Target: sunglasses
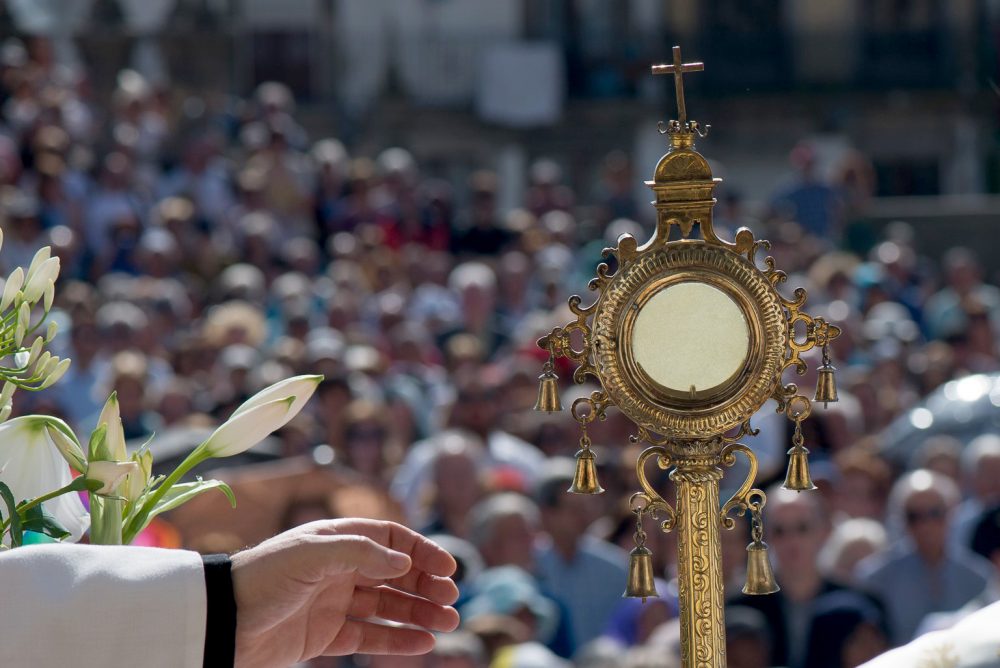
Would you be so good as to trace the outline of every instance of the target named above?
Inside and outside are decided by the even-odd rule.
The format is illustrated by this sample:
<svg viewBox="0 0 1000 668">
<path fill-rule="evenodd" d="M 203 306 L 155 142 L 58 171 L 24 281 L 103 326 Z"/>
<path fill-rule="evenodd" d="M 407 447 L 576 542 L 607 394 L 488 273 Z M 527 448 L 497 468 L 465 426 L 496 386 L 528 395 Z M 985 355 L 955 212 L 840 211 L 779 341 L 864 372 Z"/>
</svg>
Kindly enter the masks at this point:
<svg viewBox="0 0 1000 668">
<path fill-rule="evenodd" d="M 938 506 L 925 509 L 908 509 L 905 513 L 906 522 L 911 525 L 921 523 L 927 521 L 941 521 L 945 518 L 946 514 L 945 508 Z"/>
<path fill-rule="evenodd" d="M 795 535 L 805 535 L 811 533 L 813 529 L 812 523 L 804 522 L 772 525 L 768 527 L 769 532 L 775 537 L 779 538 L 781 537 Z"/>
</svg>

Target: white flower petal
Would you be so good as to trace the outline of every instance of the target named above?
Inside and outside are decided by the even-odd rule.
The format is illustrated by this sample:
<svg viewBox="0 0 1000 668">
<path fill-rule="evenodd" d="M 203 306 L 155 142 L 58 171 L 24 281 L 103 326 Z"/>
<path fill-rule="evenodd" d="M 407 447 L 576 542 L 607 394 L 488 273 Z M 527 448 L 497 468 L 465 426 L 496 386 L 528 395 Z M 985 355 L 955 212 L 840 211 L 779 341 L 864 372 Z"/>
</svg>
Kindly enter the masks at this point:
<svg viewBox="0 0 1000 668">
<path fill-rule="evenodd" d="M 88 480 L 102 481 L 103 486 L 97 490 L 96 494 L 105 496 L 114 494 L 119 486 L 124 480 L 126 476 L 139 470 L 138 464 L 134 462 L 102 461 L 91 461 L 88 466 L 86 476 Z"/>
<path fill-rule="evenodd" d="M 17 501 L 35 498 L 69 484 L 72 480 L 70 468 L 46 433 L 45 419 L 38 416 L 22 416 L 0 424 L 0 462 L 6 463 L 0 477 L 11 489 Z M 44 503 L 45 509 L 72 535 L 66 540 L 77 541 L 84 534 L 89 526 L 89 517 L 77 492 L 65 494 Z"/>
<path fill-rule="evenodd" d="M 46 389 L 62 378 L 70 366 L 71 362 L 70 358 L 66 358 L 58 361 L 58 362 L 40 386 L 39 389 Z"/>
<path fill-rule="evenodd" d="M 118 461 L 124 461 L 127 457 L 123 427 L 120 415 L 119 405 L 116 392 L 112 392 L 105 404 L 98 419 L 98 427 L 102 424 L 107 424 L 107 442 L 109 451 L 113 460 Z"/>
<path fill-rule="evenodd" d="M 17 292 L 22 288 L 24 277 L 24 273 L 22 267 L 17 267 L 8 277 L 4 287 L 2 298 L 0 301 L 0 311 L 4 311 L 12 304 Z"/>
<path fill-rule="evenodd" d="M 51 418 L 46 426 L 46 432 L 48 437 L 69 465 L 78 472 L 83 473 L 87 471 L 87 463 L 81 445 L 69 434 L 73 434 L 67 424 L 56 418 Z"/>
<path fill-rule="evenodd" d="M 301 375 L 280 381 L 260 391 L 246 401 L 234 411 L 233 418 L 250 409 L 273 400 L 292 396 L 294 400 L 286 417 L 286 422 L 292 419 L 304 407 L 324 377 L 320 375 Z"/>
<path fill-rule="evenodd" d="M 45 262 L 50 259 L 51 254 L 51 250 L 50 246 L 43 246 L 35 254 L 29 266 L 25 279 L 26 281 L 30 281 L 36 272 L 41 266 Z"/>
<path fill-rule="evenodd" d="M 24 300 L 33 304 L 40 300 L 43 296 L 50 282 L 54 282 L 59 273 L 60 267 L 60 262 L 58 257 L 50 257 L 41 264 L 33 274 L 30 270 L 24 290 Z"/>
<path fill-rule="evenodd" d="M 287 422 L 286 417 L 295 399 L 289 396 L 256 406 L 232 417 L 217 429 L 204 444 L 203 449 L 210 457 L 226 457 L 238 454 L 251 448 Z"/>
</svg>

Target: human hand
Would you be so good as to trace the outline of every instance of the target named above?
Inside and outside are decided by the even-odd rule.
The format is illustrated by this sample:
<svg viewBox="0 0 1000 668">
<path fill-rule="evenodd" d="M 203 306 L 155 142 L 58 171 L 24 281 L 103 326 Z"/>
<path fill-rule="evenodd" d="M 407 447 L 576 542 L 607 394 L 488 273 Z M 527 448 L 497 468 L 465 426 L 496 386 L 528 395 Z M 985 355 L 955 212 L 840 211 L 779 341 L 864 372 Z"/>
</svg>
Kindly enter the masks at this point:
<svg viewBox="0 0 1000 668">
<path fill-rule="evenodd" d="M 459 623 L 458 613 L 448 605 L 458 598 L 458 588 L 450 578 L 457 566 L 449 553 L 418 533 L 392 522 L 361 519 L 318 520 L 287 531 L 232 557 L 232 578 L 237 607 L 236 664 L 239 668 L 284 667 L 322 655 L 373 654 L 424 654 L 434 647 L 433 631 L 453 631 Z M 377 623 L 374 618 L 418 626 L 426 631 Z"/>
</svg>

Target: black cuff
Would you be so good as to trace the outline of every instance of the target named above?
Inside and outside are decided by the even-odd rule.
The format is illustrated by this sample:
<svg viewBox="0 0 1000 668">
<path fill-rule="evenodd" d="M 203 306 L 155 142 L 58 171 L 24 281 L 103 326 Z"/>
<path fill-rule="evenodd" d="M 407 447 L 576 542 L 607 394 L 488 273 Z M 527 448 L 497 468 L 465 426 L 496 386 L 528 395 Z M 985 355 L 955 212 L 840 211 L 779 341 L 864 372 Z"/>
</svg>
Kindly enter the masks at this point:
<svg viewBox="0 0 1000 668">
<path fill-rule="evenodd" d="M 206 588 L 207 607 L 203 667 L 210 668 L 228 667 L 234 665 L 235 655 L 235 641 L 237 614 L 231 574 L 231 561 L 227 554 L 203 555 L 203 565 Z"/>
</svg>

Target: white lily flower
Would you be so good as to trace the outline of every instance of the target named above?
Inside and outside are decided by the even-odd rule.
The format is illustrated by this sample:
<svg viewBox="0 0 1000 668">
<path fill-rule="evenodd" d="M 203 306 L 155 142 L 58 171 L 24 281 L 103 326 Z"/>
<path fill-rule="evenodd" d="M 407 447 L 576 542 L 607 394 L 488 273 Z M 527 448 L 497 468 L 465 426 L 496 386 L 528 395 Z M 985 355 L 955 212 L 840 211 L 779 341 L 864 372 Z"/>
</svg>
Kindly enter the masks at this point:
<svg viewBox="0 0 1000 668">
<path fill-rule="evenodd" d="M 71 358 L 60 359 L 48 376 L 39 387 L 40 391 L 46 389 L 61 379 L 71 365 Z"/>
<path fill-rule="evenodd" d="M 146 487 L 152 475 L 152 465 L 153 459 L 152 452 L 146 447 L 132 453 L 131 458 L 132 462 L 136 463 L 138 468 L 136 471 L 129 473 L 121 488 L 122 495 L 131 502 L 135 502 L 139 498 Z"/>
<path fill-rule="evenodd" d="M 111 460 L 118 461 L 125 461 L 127 457 L 123 426 L 120 416 L 120 410 L 116 392 L 112 392 L 105 404 L 98 419 L 98 425 L 107 424 L 106 441 L 109 455 Z"/>
<path fill-rule="evenodd" d="M 46 427 L 48 436 L 72 469 L 84 474 L 87 470 L 87 461 L 81 446 L 70 428 L 63 421 L 56 418 L 49 418 Z"/>
<path fill-rule="evenodd" d="M 42 416 L 22 416 L 0 424 L 0 463 L 6 462 L 0 474 L 0 479 L 10 488 L 18 502 L 37 497 L 68 485 L 72 480 L 70 468 L 49 436 L 46 427 L 50 418 Z M 85 533 L 89 526 L 89 517 L 77 493 L 67 493 L 45 502 L 43 507 L 71 534 L 67 540 L 75 542 Z"/>
<path fill-rule="evenodd" d="M 285 420 L 286 423 L 298 414 L 311 397 L 324 377 L 320 375 L 301 375 L 282 380 L 261 390 L 247 400 L 234 411 L 233 418 L 250 409 L 276 399 L 287 397 L 294 397 L 294 401 L 291 406 Z"/>
<path fill-rule="evenodd" d="M 119 486 L 127 476 L 139 470 L 139 466 L 134 462 L 106 461 L 90 461 L 85 476 L 89 480 L 102 482 L 103 486 L 93 492 L 98 495 L 107 496 L 115 494 Z"/>
<path fill-rule="evenodd" d="M 24 297 L 25 301 L 34 304 L 42 298 L 49 284 L 54 282 L 60 271 L 60 261 L 58 257 L 50 257 L 43 262 L 33 274 L 29 269 L 29 272 L 24 290 Z"/>
<path fill-rule="evenodd" d="M 24 279 L 24 272 L 21 267 L 17 267 L 8 277 L 3 290 L 2 298 L 0 298 L 0 311 L 5 311 L 13 302 L 18 292 L 22 287 Z"/>
<path fill-rule="evenodd" d="M 279 399 L 273 400 L 250 408 L 232 417 L 219 427 L 213 433 L 199 448 L 207 457 L 227 457 L 241 453 L 251 448 L 287 422 L 287 417 L 296 398 L 292 395 Z"/>
</svg>

